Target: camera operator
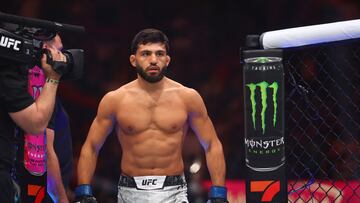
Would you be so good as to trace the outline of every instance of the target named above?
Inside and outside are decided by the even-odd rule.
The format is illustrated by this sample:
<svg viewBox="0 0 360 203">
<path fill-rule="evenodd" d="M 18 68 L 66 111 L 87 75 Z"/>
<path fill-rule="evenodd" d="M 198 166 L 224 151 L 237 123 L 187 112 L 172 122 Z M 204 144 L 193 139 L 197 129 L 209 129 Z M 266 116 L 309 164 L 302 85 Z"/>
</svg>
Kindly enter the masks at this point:
<svg viewBox="0 0 360 203">
<path fill-rule="evenodd" d="M 0 203 L 13 203 L 15 192 L 10 172 L 14 164 L 15 152 L 15 141 L 16 125 L 28 133 L 37 134 L 43 133 L 47 126 L 53 112 L 58 85 L 61 75 L 54 71 L 52 66 L 47 63 L 47 57 L 44 53 L 41 59 L 41 65 L 46 77 L 46 82 L 42 89 L 41 94 L 35 101 L 28 91 L 27 66 L 5 59 L 0 58 L 0 146 L 0 189 L 1 193 L 0 198 Z M 66 62 L 66 58 L 63 53 L 52 47 L 47 47 L 54 63 Z"/>
</svg>

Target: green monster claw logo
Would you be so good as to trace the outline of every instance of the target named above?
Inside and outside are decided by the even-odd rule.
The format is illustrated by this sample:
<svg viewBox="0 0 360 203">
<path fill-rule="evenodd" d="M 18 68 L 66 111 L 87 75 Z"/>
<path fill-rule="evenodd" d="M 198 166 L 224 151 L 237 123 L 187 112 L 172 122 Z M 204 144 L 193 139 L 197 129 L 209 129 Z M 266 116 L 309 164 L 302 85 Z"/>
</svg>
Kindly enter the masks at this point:
<svg viewBox="0 0 360 203">
<path fill-rule="evenodd" d="M 246 86 L 249 87 L 250 91 L 250 98 L 252 109 L 252 120 L 254 128 L 255 130 L 256 128 L 256 107 L 255 92 L 257 87 L 261 88 L 260 89 L 261 97 L 261 103 L 262 107 L 261 114 L 261 127 L 264 135 L 266 126 L 265 119 L 265 115 L 267 108 L 267 89 L 270 88 L 273 90 L 272 98 L 274 106 L 273 120 L 273 124 L 274 128 L 276 124 L 277 112 L 277 95 L 278 89 L 279 87 L 277 82 L 272 82 L 274 83 L 270 84 L 267 82 L 263 81 L 261 82 L 256 84 L 252 83 L 247 84 Z"/>
<path fill-rule="evenodd" d="M 258 63 L 266 63 L 270 62 L 270 61 L 268 57 L 260 57 L 256 58 L 255 62 Z"/>
</svg>

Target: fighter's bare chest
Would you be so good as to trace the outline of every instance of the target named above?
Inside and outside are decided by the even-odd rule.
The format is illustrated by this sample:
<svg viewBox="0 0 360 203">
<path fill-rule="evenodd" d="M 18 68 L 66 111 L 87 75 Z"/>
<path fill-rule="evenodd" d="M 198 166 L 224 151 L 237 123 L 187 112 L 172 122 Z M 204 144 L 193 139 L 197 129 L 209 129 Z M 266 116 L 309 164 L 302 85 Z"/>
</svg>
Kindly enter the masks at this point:
<svg viewBox="0 0 360 203">
<path fill-rule="evenodd" d="M 161 98 L 157 100 L 154 100 L 150 98 L 141 98 L 143 99 L 136 98 L 125 101 L 119 107 L 120 111 L 117 111 L 116 117 L 118 126 L 125 132 L 130 134 L 140 132 L 146 130 L 158 130 L 170 133 L 178 131 L 183 127 L 187 119 L 187 113 L 186 108 L 184 104 L 180 99 L 173 97 L 174 98 L 168 97 L 164 98 Z"/>
</svg>

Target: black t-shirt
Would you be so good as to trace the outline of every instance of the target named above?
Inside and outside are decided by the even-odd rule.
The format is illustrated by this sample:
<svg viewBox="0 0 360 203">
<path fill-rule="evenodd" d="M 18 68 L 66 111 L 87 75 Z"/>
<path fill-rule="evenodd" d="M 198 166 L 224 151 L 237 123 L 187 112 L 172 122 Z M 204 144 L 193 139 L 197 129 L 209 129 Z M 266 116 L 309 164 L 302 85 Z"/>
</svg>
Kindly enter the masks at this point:
<svg viewBox="0 0 360 203">
<path fill-rule="evenodd" d="M 16 126 L 14 122 L 11 118 L 8 113 L 13 112 L 17 112 L 24 109 L 32 104 L 34 101 L 30 94 L 28 93 L 27 88 L 28 88 L 27 67 L 18 65 L 6 60 L 0 60 L 0 165 L 13 166 L 13 162 L 15 157 L 15 132 Z"/>
</svg>

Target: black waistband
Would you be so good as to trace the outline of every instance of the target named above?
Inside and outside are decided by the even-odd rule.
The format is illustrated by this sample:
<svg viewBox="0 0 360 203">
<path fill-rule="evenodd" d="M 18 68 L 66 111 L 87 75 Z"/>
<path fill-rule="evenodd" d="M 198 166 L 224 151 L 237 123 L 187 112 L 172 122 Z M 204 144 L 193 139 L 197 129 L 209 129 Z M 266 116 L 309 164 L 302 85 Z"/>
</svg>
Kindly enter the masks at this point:
<svg viewBox="0 0 360 203">
<path fill-rule="evenodd" d="M 163 187 L 170 186 L 180 185 L 184 185 L 185 183 L 184 177 L 181 175 L 176 175 L 174 176 L 166 176 Z M 132 177 L 127 176 L 123 175 L 120 175 L 119 181 L 118 185 L 120 186 L 136 188 L 137 187 L 136 184 L 135 179 Z"/>
</svg>

